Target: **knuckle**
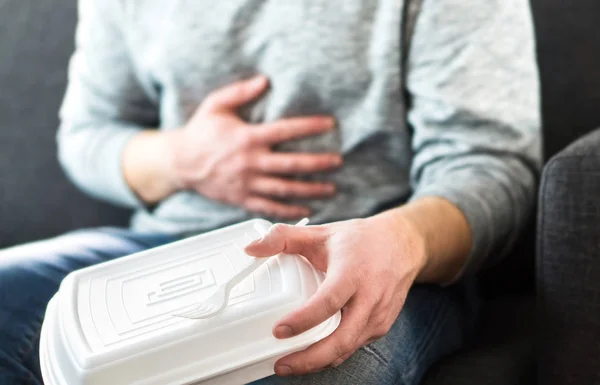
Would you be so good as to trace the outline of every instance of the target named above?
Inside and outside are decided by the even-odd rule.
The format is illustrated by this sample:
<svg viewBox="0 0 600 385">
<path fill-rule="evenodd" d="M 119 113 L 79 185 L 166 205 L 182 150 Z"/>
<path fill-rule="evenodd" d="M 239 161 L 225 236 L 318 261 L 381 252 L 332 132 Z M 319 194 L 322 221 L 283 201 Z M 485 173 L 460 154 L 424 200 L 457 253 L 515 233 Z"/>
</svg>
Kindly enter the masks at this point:
<svg viewBox="0 0 600 385">
<path fill-rule="evenodd" d="M 277 196 L 282 197 L 290 195 L 291 191 L 290 187 L 287 185 L 283 183 L 273 183 L 271 190 L 272 194 Z"/>
<path fill-rule="evenodd" d="M 250 92 L 251 91 L 249 86 L 244 82 L 239 82 L 234 84 L 233 92 L 232 92 L 235 96 L 236 98 L 241 99 L 246 98 Z"/>
<path fill-rule="evenodd" d="M 378 327 L 376 328 L 384 327 L 387 320 L 387 317 L 382 312 L 378 312 L 380 313 L 375 314 L 373 318 L 373 323 Z"/>
<path fill-rule="evenodd" d="M 312 373 L 317 370 L 317 369 L 316 365 L 311 362 L 307 360 L 304 360 L 299 366 L 300 371 L 304 373 Z"/>
<path fill-rule="evenodd" d="M 218 104 L 217 102 L 218 98 L 217 98 L 216 94 L 212 93 L 214 94 L 209 94 L 204 100 L 201 105 L 201 109 L 212 110 L 216 108 L 217 108 Z"/>
<path fill-rule="evenodd" d="M 387 335 L 391 328 L 391 326 L 386 322 L 384 322 L 378 326 L 375 330 L 374 334 L 373 335 L 374 338 L 379 339 Z"/>
<path fill-rule="evenodd" d="M 276 224 L 271 228 L 271 234 L 275 236 L 284 236 L 286 233 L 287 229 L 287 225 L 280 223 Z"/>
<path fill-rule="evenodd" d="M 293 158 L 290 158 L 283 161 L 282 162 L 282 167 L 287 171 L 291 171 L 295 170 L 299 168 L 299 164 L 298 160 Z"/>
<path fill-rule="evenodd" d="M 316 158 L 310 162 L 310 164 L 311 168 L 318 169 L 323 169 L 328 167 L 332 162 L 328 158 L 322 157 L 318 157 L 320 158 Z"/>
<path fill-rule="evenodd" d="M 341 309 L 344 304 L 339 295 L 332 293 L 328 293 L 324 298 L 324 305 L 327 312 L 332 314 L 337 312 L 337 311 Z"/>
<path fill-rule="evenodd" d="M 384 295 L 377 290 L 372 289 L 367 293 L 365 295 L 366 302 L 370 304 L 376 309 L 378 304 L 382 301 Z M 380 316 L 379 314 L 376 316 Z"/>
<path fill-rule="evenodd" d="M 341 357 L 343 356 L 352 350 L 354 346 L 355 340 L 353 336 L 348 336 L 341 338 L 338 342 L 334 347 L 334 349 L 336 357 Z"/>
</svg>

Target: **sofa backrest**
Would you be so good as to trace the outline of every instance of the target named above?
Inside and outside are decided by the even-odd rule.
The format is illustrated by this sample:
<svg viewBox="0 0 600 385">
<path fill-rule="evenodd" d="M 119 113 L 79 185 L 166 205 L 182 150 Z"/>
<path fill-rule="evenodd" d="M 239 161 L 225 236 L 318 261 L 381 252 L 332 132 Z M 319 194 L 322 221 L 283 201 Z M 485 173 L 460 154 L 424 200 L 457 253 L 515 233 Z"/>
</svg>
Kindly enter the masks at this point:
<svg viewBox="0 0 600 385">
<path fill-rule="evenodd" d="M 531 0 L 536 27 L 538 56 L 542 85 L 542 112 L 544 124 L 545 148 L 547 159 L 555 154 L 575 139 L 600 126 L 600 34 L 598 30 L 600 23 L 600 0 Z"/>
<path fill-rule="evenodd" d="M 58 164 L 56 157 L 55 134 L 58 123 L 57 112 L 64 92 L 67 64 L 73 48 L 77 0 L 0 0 L 0 248 L 10 245 L 54 235 L 76 228 L 105 225 L 123 225 L 127 223 L 128 213 L 91 200 L 75 189 L 66 179 Z"/>
</svg>

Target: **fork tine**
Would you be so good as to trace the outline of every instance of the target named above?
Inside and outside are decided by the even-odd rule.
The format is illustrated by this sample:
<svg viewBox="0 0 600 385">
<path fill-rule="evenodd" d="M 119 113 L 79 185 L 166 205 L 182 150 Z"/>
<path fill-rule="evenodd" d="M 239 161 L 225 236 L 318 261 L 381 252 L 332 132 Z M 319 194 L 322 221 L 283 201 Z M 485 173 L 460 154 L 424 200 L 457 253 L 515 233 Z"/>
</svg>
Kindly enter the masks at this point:
<svg viewBox="0 0 600 385">
<path fill-rule="evenodd" d="M 199 304 L 188 310 L 180 312 L 181 313 L 174 313 L 173 316 L 185 318 L 188 318 L 196 313 L 200 313 L 206 311 L 206 306 L 203 304 Z"/>
</svg>

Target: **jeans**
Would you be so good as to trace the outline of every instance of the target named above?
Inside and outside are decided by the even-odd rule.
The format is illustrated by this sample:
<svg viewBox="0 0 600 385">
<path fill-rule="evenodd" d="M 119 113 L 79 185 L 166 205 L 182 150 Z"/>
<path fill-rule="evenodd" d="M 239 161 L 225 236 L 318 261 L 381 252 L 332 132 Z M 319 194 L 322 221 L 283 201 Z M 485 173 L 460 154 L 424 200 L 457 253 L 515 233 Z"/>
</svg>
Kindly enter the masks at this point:
<svg viewBox="0 0 600 385">
<path fill-rule="evenodd" d="M 63 278 L 72 271 L 174 241 L 173 237 L 155 234 L 139 234 L 123 229 L 106 228 L 78 231 L 48 240 L 10 248 L 0 252 L 0 385 L 42 385 L 38 349 L 41 326 L 48 301 L 56 292 Z M 461 348 L 467 340 L 475 318 L 476 303 L 462 286 L 446 289 L 424 285 L 416 285 L 411 289 L 402 312 L 390 331 L 385 337 L 361 349 L 340 366 L 307 376 L 283 378 L 271 377 L 257 381 L 253 385 L 280 385 L 303 384 L 331 385 L 342 384 L 374 384 L 381 385 L 418 384 L 428 367 L 442 356 Z"/>
</svg>

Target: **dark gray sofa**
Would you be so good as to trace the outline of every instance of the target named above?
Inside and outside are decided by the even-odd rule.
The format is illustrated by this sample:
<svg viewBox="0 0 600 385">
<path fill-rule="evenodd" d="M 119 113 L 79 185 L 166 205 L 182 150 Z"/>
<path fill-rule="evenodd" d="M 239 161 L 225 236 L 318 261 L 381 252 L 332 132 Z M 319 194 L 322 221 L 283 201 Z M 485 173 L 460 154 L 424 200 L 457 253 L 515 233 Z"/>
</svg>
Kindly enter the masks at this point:
<svg viewBox="0 0 600 385">
<path fill-rule="evenodd" d="M 0 248 L 55 235 L 77 228 L 107 225 L 125 227 L 130 213 L 87 198 L 68 183 L 57 162 L 54 135 L 58 124 L 57 113 L 64 89 L 68 59 L 73 49 L 73 37 L 76 18 L 76 0 L 35 1 L 31 0 L 0 0 Z M 428 373 L 425 385 L 532 384 L 535 380 L 534 322 L 533 269 L 534 265 L 533 234 L 529 234 L 511 258 L 501 266 L 481 276 L 489 298 L 483 312 L 482 324 L 474 344 L 464 351 L 441 361 Z M 594 360 L 580 355 L 592 349 L 587 338 L 600 335 L 600 322 L 591 317 L 594 307 L 585 298 L 600 298 L 598 287 L 578 281 L 582 277 L 600 277 L 591 264 L 599 246 L 593 244 L 592 227 L 569 232 L 570 225 L 552 220 L 540 227 L 543 250 L 553 250 L 550 256 L 542 253 L 538 268 L 545 273 L 537 281 L 543 295 L 540 322 L 543 339 L 540 372 L 544 384 L 588 384 L 594 381 L 567 382 L 564 377 L 580 365 L 587 370 L 576 379 L 599 379 L 593 369 Z M 585 35 L 578 19 L 583 17 L 590 29 L 600 7 L 595 0 L 533 0 L 539 25 L 540 55 L 543 62 L 542 77 L 545 83 L 544 92 L 554 96 L 544 100 L 544 112 L 549 139 L 549 155 L 564 147 L 566 143 L 600 122 L 595 121 L 600 100 L 600 64 L 598 60 L 588 66 L 572 68 L 569 64 L 574 57 L 585 57 L 582 47 L 600 49 L 600 39 Z M 568 155 L 551 163 L 542 194 L 541 211 L 569 219 L 590 218 L 599 210 L 594 205 L 600 198 L 590 197 L 556 203 L 553 199 L 572 192 L 558 188 L 566 181 L 581 189 L 600 186 L 600 174 L 592 178 L 596 160 L 581 160 L 579 164 Z M 566 173 L 578 169 L 581 163 L 590 175 L 573 181 Z M 576 346 L 570 345 L 570 327 L 580 327 Z M 579 258 L 582 263 L 573 271 L 564 256 Z M 587 235 L 590 244 L 577 250 L 578 238 Z M 578 320 L 575 310 L 590 316 Z M 563 361 L 561 350 L 569 352 L 571 356 Z M 554 47 L 554 38 L 558 35 L 560 46 Z M 589 90 L 589 94 L 581 94 L 578 87 Z M 568 24 L 561 23 L 566 11 Z M 582 146 L 569 150 L 583 152 Z M 576 30 L 570 36 L 566 29 Z"/>
<path fill-rule="evenodd" d="M 0 0 L 0 248 L 11 245 L 55 235 L 75 228 L 103 225 L 127 225 L 128 213 L 91 200 L 77 191 L 66 179 L 57 162 L 55 136 L 58 122 L 57 113 L 64 91 L 68 60 L 73 50 L 74 32 L 76 20 L 76 0 L 37 1 L 33 0 Z"/>
<path fill-rule="evenodd" d="M 569 385 L 600 384 L 600 128 L 600 106 L 600 3 L 596 0 L 533 0 L 536 4 L 537 28 L 540 39 L 538 46 L 544 97 L 543 108 L 547 156 L 555 154 L 545 168 L 540 189 L 538 227 L 537 277 L 538 307 L 537 331 L 539 359 L 538 369 L 539 383 L 545 385 Z M 576 139 L 575 143 L 562 150 L 565 144 Z"/>
</svg>

